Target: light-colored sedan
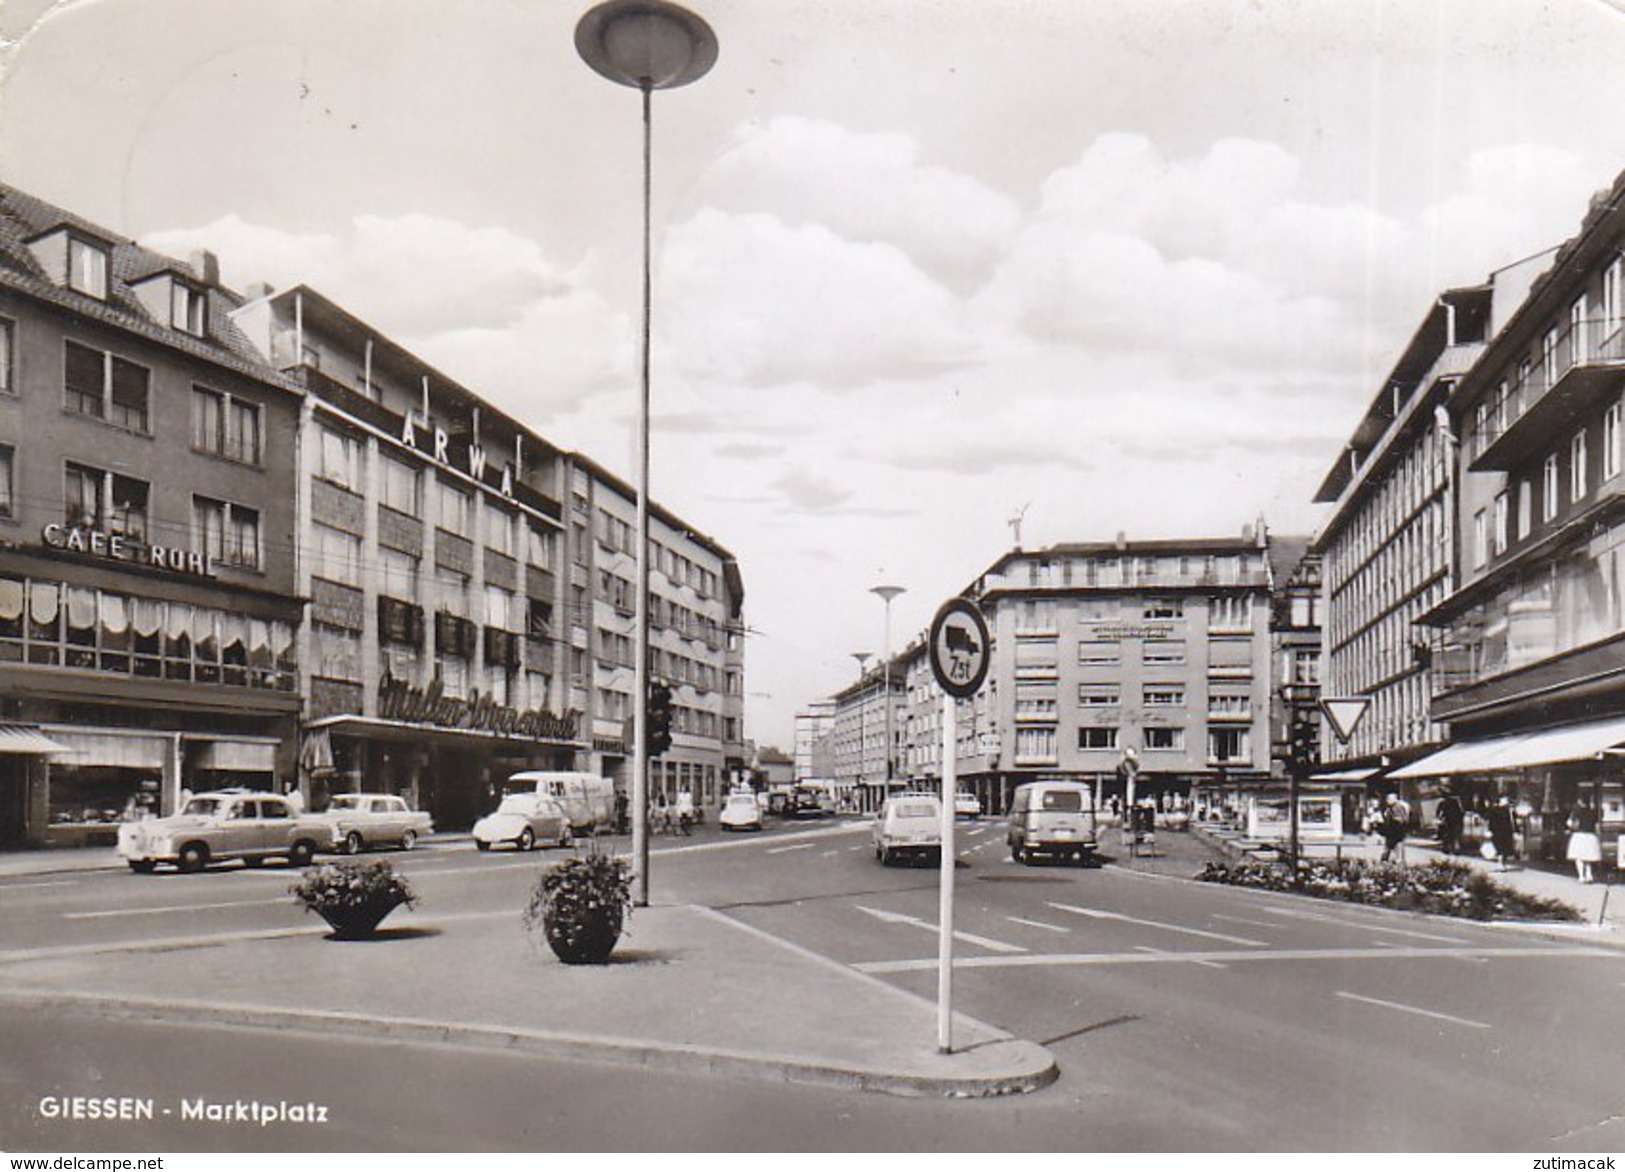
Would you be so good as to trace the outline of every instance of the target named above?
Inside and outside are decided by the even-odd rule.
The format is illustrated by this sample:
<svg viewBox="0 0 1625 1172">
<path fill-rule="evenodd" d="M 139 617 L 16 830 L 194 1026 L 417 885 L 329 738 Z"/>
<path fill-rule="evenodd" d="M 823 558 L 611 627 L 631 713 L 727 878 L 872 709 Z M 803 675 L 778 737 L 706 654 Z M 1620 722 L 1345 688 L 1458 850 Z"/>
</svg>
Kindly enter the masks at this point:
<svg viewBox="0 0 1625 1172">
<path fill-rule="evenodd" d="M 728 797 L 719 815 L 718 821 L 721 829 L 725 831 L 735 830 L 739 831 L 764 829 L 760 807 L 754 793 L 734 793 Z"/>
<path fill-rule="evenodd" d="M 367 848 L 382 845 L 397 845 L 406 850 L 412 849 L 419 838 L 432 833 L 432 820 L 427 812 L 413 810 L 401 796 L 391 794 L 351 793 L 334 796 L 324 813 L 315 816 L 331 825 L 331 847 L 349 854 L 356 854 Z"/>
<path fill-rule="evenodd" d="M 942 852 L 942 808 L 939 798 L 931 795 L 907 794 L 887 799 L 876 816 L 873 829 L 875 858 L 888 867 L 895 859 L 906 857 L 940 860 Z"/>
<path fill-rule="evenodd" d="M 557 800 L 547 795 L 531 793 L 516 793 L 504 798 L 496 811 L 476 822 L 471 831 L 478 851 L 486 851 L 496 844 L 511 844 L 519 850 L 531 850 L 539 844 L 567 847 L 573 844 L 574 837 L 567 814 Z"/>
</svg>

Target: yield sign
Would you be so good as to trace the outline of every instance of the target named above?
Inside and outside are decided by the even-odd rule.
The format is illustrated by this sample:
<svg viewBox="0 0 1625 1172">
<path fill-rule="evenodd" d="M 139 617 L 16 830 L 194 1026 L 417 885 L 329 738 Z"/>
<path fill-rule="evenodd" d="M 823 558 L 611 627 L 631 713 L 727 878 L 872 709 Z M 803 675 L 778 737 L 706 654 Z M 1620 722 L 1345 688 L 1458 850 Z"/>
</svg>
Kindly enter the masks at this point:
<svg viewBox="0 0 1625 1172">
<path fill-rule="evenodd" d="M 1324 697 L 1319 700 L 1319 707 L 1327 718 L 1339 742 L 1347 743 L 1370 704 L 1370 696 L 1354 696 L 1350 697 Z"/>
</svg>

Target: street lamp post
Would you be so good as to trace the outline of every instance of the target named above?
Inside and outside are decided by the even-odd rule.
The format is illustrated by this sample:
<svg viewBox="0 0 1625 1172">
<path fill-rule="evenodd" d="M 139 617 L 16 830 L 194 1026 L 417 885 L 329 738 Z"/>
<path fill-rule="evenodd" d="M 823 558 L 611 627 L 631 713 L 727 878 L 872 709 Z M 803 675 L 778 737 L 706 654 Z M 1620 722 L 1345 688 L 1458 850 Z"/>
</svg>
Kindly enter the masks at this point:
<svg viewBox="0 0 1625 1172">
<path fill-rule="evenodd" d="M 850 654 L 857 662 L 860 670 L 857 698 L 860 720 L 859 738 L 855 766 L 855 781 L 860 801 L 862 800 L 865 728 L 866 722 L 866 713 L 864 689 L 864 678 L 868 660 L 874 656 L 868 652 L 854 652 Z"/>
<path fill-rule="evenodd" d="M 885 623 L 883 649 L 883 670 L 885 741 L 883 778 L 885 794 L 889 796 L 893 772 L 893 707 L 890 675 L 892 663 L 890 635 L 890 612 L 892 600 L 906 592 L 904 588 L 892 585 L 880 585 L 872 588 L 870 592 L 883 599 L 885 610 Z"/>
<path fill-rule="evenodd" d="M 702 77 L 716 61 L 718 47 L 714 33 L 702 18 L 666 0 L 608 0 L 585 13 L 575 29 L 576 50 L 589 67 L 610 80 L 642 92 L 643 131 L 642 282 L 641 376 L 637 415 L 638 453 L 636 583 L 634 650 L 634 738 L 632 816 L 634 871 L 633 896 L 636 905 L 647 906 L 649 899 L 649 841 L 648 828 L 649 760 L 648 729 L 649 527 L 651 277 L 650 225 L 651 221 L 652 91 L 684 86 Z"/>
</svg>

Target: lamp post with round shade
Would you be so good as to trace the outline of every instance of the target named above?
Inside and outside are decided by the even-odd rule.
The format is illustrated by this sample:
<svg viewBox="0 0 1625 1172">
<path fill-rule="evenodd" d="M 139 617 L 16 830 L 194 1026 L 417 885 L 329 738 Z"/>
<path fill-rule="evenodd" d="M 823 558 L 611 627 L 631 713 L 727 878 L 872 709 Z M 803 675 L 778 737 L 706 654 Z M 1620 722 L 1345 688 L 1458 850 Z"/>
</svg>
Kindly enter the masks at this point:
<svg viewBox="0 0 1625 1172">
<path fill-rule="evenodd" d="M 638 906 L 649 904 L 648 797 L 649 793 L 648 696 L 650 389 L 651 287 L 650 221 L 652 120 L 652 91 L 683 86 L 701 78 L 713 65 L 719 52 L 715 35 L 703 19 L 681 7 L 661 0 L 608 0 L 585 13 L 575 29 L 575 45 L 581 58 L 600 75 L 641 92 L 643 122 L 642 311 L 639 397 L 636 423 L 638 442 L 636 586 L 634 650 L 634 699 L 632 826 L 634 866 L 633 899 Z"/>
<path fill-rule="evenodd" d="M 886 741 L 884 774 L 885 792 L 889 796 L 893 772 L 893 702 L 890 676 L 892 665 L 890 633 L 890 613 L 892 600 L 906 592 L 905 588 L 892 585 L 880 585 L 871 588 L 870 592 L 883 600 L 885 607 L 885 620 L 883 654 L 883 672 L 885 737 Z"/>
<path fill-rule="evenodd" d="M 865 697 L 864 693 L 866 664 L 874 656 L 869 652 L 864 651 L 850 653 L 857 663 L 860 671 L 857 698 L 860 721 L 857 756 L 855 764 L 855 781 L 860 801 L 863 790 L 863 772 L 865 748 L 864 744 L 866 717 Z"/>
</svg>

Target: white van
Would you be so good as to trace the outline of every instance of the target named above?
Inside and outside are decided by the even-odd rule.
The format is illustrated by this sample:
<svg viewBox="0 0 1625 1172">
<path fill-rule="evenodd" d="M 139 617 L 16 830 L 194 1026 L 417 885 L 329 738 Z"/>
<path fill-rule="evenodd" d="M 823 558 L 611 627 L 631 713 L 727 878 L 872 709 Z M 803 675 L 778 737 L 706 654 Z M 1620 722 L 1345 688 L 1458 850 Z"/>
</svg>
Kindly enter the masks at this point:
<svg viewBox="0 0 1625 1172">
<path fill-rule="evenodd" d="M 1019 786 L 1015 791 L 1008 819 L 1007 840 L 1013 861 L 1026 864 L 1038 853 L 1068 856 L 1084 864 L 1093 861 L 1097 845 L 1096 817 L 1092 789 L 1087 785 L 1071 782 L 1035 782 Z"/>
<path fill-rule="evenodd" d="M 526 771 L 510 775 L 504 788 L 506 793 L 539 793 L 555 798 L 566 813 L 573 831 L 579 834 L 613 830 L 615 819 L 615 791 L 612 779 L 593 774 L 578 772 Z"/>
</svg>

